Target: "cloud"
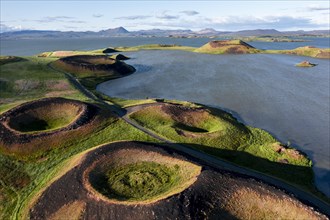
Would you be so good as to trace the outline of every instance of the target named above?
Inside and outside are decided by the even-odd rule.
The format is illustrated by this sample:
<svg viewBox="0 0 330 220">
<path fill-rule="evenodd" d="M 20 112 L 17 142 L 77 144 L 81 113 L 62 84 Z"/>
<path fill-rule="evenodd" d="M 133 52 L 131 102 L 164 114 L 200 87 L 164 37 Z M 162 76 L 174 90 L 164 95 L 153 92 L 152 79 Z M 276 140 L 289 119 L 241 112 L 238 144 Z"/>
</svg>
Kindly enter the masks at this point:
<svg viewBox="0 0 330 220">
<path fill-rule="evenodd" d="M 328 12 L 330 9 L 330 7 L 325 7 L 315 6 L 311 6 L 307 9 L 310 11 L 323 11 L 327 10 Z"/>
<path fill-rule="evenodd" d="M 187 18 L 182 18 L 175 20 L 174 19 L 145 22 L 142 24 L 151 28 L 157 27 L 159 28 L 182 29 L 198 29 L 213 28 L 217 30 L 224 30 L 229 31 L 253 29 L 277 29 L 281 30 L 308 29 L 323 28 L 330 24 L 328 23 L 319 23 L 309 18 L 302 17 L 280 16 L 265 16 L 261 17 L 251 16 L 227 16 L 211 18 L 202 16 L 195 16 Z M 140 25 L 137 23 L 133 25 Z"/>
<path fill-rule="evenodd" d="M 127 16 L 117 17 L 113 19 L 124 20 L 141 20 L 149 18 L 153 17 L 152 16 L 142 15 L 135 15 L 131 16 Z"/>
<path fill-rule="evenodd" d="M 193 16 L 199 14 L 199 12 L 195 11 L 181 11 L 180 13 L 190 16 Z"/>
<path fill-rule="evenodd" d="M 48 16 L 37 20 L 33 20 L 33 21 L 41 23 L 49 23 L 56 22 L 73 23 L 87 23 L 84 21 L 79 20 L 75 20 L 74 21 L 75 17 L 63 16 Z M 32 21 L 27 19 L 25 20 L 23 21 Z"/>
<path fill-rule="evenodd" d="M 79 24 L 88 23 L 86 21 L 76 20 L 68 20 L 70 21 L 66 21 L 64 22 L 71 23 L 75 23 Z"/>
<path fill-rule="evenodd" d="M 13 31 L 18 31 L 22 30 L 22 26 L 21 25 L 15 26 L 9 26 L 2 23 L 0 23 L 0 33 L 8 32 Z"/>
<path fill-rule="evenodd" d="M 95 18 L 100 18 L 104 16 L 103 14 L 93 14 L 92 16 Z"/>
<path fill-rule="evenodd" d="M 160 15 L 155 18 L 158 18 L 164 20 L 172 20 L 177 19 L 181 16 L 173 15 L 168 15 L 164 13 L 165 14 Z"/>
</svg>

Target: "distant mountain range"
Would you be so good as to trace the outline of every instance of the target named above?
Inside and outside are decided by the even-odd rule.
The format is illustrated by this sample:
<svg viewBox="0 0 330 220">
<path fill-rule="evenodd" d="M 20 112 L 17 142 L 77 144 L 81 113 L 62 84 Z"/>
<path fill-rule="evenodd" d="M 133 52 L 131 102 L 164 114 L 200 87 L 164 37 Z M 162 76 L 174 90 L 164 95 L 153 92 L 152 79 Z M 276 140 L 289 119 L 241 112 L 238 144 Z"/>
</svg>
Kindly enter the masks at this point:
<svg viewBox="0 0 330 220">
<path fill-rule="evenodd" d="M 68 31 L 58 31 L 36 30 L 26 30 L 11 32 L 5 32 L 0 34 L 1 39 L 41 39 L 68 38 L 95 38 L 118 37 L 124 37 L 122 36 L 131 37 L 179 37 L 183 38 L 192 37 L 231 37 L 268 36 L 330 36 L 330 30 L 321 30 L 305 31 L 301 30 L 295 31 L 289 31 L 281 32 L 277 30 L 273 29 L 266 29 L 246 30 L 231 32 L 233 31 L 218 31 L 211 28 L 207 28 L 199 31 L 185 30 L 169 30 L 153 29 L 149 30 L 129 31 L 122 27 L 117 28 L 102 30 L 97 32 L 89 31 L 80 32 Z"/>
</svg>

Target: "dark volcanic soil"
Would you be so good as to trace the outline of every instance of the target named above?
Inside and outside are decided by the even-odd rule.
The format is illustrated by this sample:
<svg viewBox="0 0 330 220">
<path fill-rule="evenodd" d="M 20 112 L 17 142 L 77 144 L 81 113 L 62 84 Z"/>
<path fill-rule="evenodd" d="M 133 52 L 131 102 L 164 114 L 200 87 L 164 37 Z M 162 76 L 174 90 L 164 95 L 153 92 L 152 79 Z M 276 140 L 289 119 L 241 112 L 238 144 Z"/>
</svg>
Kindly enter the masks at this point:
<svg viewBox="0 0 330 220">
<path fill-rule="evenodd" d="M 125 205 L 111 204 L 93 198 L 84 187 L 83 183 L 83 171 L 107 152 L 122 149 L 141 149 L 151 151 L 155 151 L 164 155 L 173 157 L 184 160 L 192 160 L 164 147 L 149 144 L 134 142 L 120 142 L 107 145 L 90 152 L 81 163 L 54 183 L 44 192 L 30 212 L 31 219 L 47 219 L 58 210 L 65 205 L 77 201 L 82 201 L 86 203 L 86 207 L 81 219 L 168 219 L 238 219 L 225 208 L 228 200 L 233 194 L 239 190 L 244 189 L 264 195 L 270 196 L 296 203 L 310 211 L 297 200 L 287 195 L 281 191 L 252 179 L 216 170 L 210 167 L 204 166 L 202 171 L 195 183 L 183 192 L 152 204 L 146 205 Z"/>
<path fill-rule="evenodd" d="M 106 72 L 113 72 L 113 71 L 122 75 L 127 75 L 134 72 L 135 68 L 125 63 L 115 59 L 113 59 L 105 55 L 77 55 L 73 56 L 70 56 L 62 58 L 56 61 L 55 62 L 61 63 L 65 65 L 69 68 L 72 68 L 79 73 L 79 71 Z"/>
</svg>

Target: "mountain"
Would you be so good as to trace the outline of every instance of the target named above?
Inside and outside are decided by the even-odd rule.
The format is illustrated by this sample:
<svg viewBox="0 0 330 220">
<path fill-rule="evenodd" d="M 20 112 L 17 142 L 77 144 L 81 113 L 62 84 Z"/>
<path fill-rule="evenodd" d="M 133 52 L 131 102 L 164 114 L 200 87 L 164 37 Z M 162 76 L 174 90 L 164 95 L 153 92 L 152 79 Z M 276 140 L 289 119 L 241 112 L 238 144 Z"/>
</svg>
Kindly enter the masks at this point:
<svg viewBox="0 0 330 220">
<path fill-rule="evenodd" d="M 245 30 L 238 31 L 234 32 L 226 31 L 218 31 L 214 29 L 210 28 L 203 29 L 198 31 L 194 31 L 187 29 L 168 30 L 156 29 L 133 31 L 129 31 L 122 27 L 115 28 L 103 30 L 97 32 L 89 31 L 82 32 L 66 31 L 36 30 L 24 30 L 20 31 L 0 33 L 0 39 L 43 39 L 64 38 L 62 39 L 71 38 L 95 38 L 118 37 L 122 36 L 139 37 L 216 37 L 238 37 L 261 36 L 318 36 L 322 35 L 325 36 L 329 36 L 329 30 L 325 30 L 303 31 L 302 30 L 281 32 L 274 29 L 267 29 Z"/>
<path fill-rule="evenodd" d="M 188 29 L 186 30 L 179 29 L 175 30 L 169 30 L 155 29 L 151 29 L 149 30 L 141 30 L 132 32 L 130 32 L 136 36 L 151 36 L 166 37 L 171 35 L 174 36 L 181 36 L 190 35 L 194 33 L 194 32 Z"/>
<path fill-rule="evenodd" d="M 282 32 L 283 34 L 290 35 L 301 35 L 299 36 L 308 35 L 328 35 L 329 37 L 330 33 L 330 30 L 315 30 L 309 31 L 300 30 L 296 31 L 290 31 Z"/>
<path fill-rule="evenodd" d="M 120 27 L 116 27 L 118 28 L 103 30 L 98 32 L 98 33 L 102 33 L 110 35 L 124 34 L 128 34 L 130 32 L 125 29 L 126 28 Z"/>
<path fill-rule="evenodd" d="M 267 36 L 267 35 L 271 36 L 275 36 L 282 35 L 282 33 L 274 29 L 258 29 L 254 30 L 244 30 L 230 33 L 227 35 L 238 36 Z"/>
<path fill-rule="evenodd" d="M 112 29 L 102 30 L 98 32 L 94 32 L 90 31 L 82 32 L 67 31 L 65 32 L 59 31 L 37 30 L 24 30 L 20 31 L 10 32 L 1 33 L 0 35 L 1 39 L 33 39 L 54 38 L 86 38 L 105 37 L 120 36 L 124 36 L 129 35 L 130 32 L 126 30 L 126 29 L 122 27 Z"/>
</svg>

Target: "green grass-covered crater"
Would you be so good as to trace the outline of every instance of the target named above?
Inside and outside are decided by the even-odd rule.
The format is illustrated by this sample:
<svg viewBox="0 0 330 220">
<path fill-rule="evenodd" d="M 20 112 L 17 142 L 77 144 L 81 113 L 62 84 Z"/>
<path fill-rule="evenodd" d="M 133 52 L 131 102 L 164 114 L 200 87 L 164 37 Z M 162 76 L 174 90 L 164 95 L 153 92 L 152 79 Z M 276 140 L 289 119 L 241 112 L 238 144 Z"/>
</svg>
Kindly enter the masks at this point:
<svg viewBox="0 0 330 220">
<path fill-rule="evenodd" d="M 132 204 L 149 204 L 181 192 L 195 182 L 196 178 L 200 173 L 201 167 L 188 162 L 171 157 L 165 156 L 157 152 L 132 149 L 127 150 L 120 150 L 104 157 L 97 161 L 85 171 L 84 178 L 84 182 L 87 189 L 97 198 L 111 203 Z"/>
<path fill-rule="evenodd" d="M 22 106 L 15 109 L 12 113 L 8 115 L 8 126 L 12 129 L 21 132 L 37 132 L 53 130 L 65 127 L 72 123 L 86 110 L 86 106 L 84 104 L 64 99 L 43 99 L 45 100 L 28 103 Z"/>
<path fill-rule="evenodd" d="M 119 200 L 132 200 L 149 199 L 155 196 L 168 191 L 172 186 L 176 186 L 180 181 L 180 176 L 176 175 L 176 169 L 158 163 L 152 162 L 140 162 L 138 163 L 126 165 L 122 167 L 117 167 L 111 170 L 106 174 L 107 182 L 108 187 L 104 189 L 107 194 L 111 197 L 116 198 Z"/>
<path fill-rule="evenodd" d="M 298 185 L 311 187 L 313 184 L 313 173 L 311 167 L 311 162 L 305 155 L 294 149 L 280 144 L 274 137 L 264 130 L 247 126 L 239 122 L 230 114 L 221 110 L 207 107 L 200 106 L 193 107 L 185 105 L 164 103 L 157 105 L 147 106 L 131 113 L 129 117 L 141 125 L 151 130 L 161 136 L 174 142 L 185 144 L 189 146 L 232 162 L 265 173 L 267 173 Z M 291 173 L 295 173 L 294 177 Z"/>
</svg>

